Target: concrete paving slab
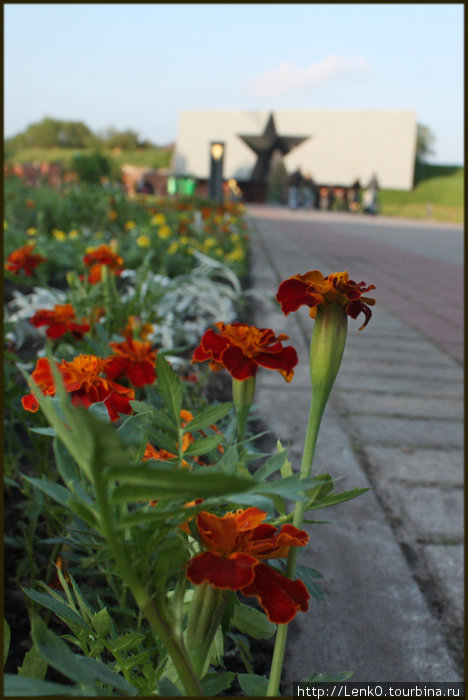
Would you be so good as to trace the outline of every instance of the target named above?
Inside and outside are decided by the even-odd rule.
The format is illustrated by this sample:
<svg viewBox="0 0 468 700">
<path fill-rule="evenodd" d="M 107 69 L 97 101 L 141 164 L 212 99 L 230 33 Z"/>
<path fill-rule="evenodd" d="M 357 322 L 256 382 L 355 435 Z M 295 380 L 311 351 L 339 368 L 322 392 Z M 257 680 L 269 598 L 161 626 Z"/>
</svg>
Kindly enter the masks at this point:
<svg viewBox="0 0 468 700">
<path fill-rule="evenodd" d="M 392 503 L 395 510 L 399 512 L 401 518 L 407 518 L 414 531 L 416 538 L 422 542 L 441 543 L 461 543 L 463 539 L 463 493 L 461 488 L 446 488 L 423 486 L 414 486 L 406 487 L 400 484 L 393 484 L 392 489 Z"/>
<path fill-rule="evenodd" d="M 441 419 L 463 420 L 463 402 L 458 399 L 451 399 L 443 398 L 435 399 L 430 397 L 420 398 L 409 396 L 404 397 L 385 394 L 371 394 L 363 392 L 351 392 L 341 391 L 340 396 L 340 412 L 348 412 L 357 415 L 361 414 L 372 415 L 431 419 L 435 416 Z"/>
<path fill-rule="evenodd" d="M 419 378 L 384 377 L 380 376 L 366 375 L 349 373 L 341 374 L 337 376 L 336 385 L 337 389 L 344 389 L 350 391 L 358 390 L 359 391 L 364 390 L 369 392 L 416 396 L 424 397 L 463 398 L 463 385 L 457 381 L 448 381 L 433 379 L 429 376 L 425 379 Z"/>
<path fill-rule="evenodd" d="M 414 349 L 415 344 L 411 343 L 411 348 L 405 347 L 396 348 L 394 344 L 389 344 L 387 339 L 385 343 L 367 348 L 368 342 L 365 343 L 367 356 L 374 361 L 392 365 L 400 365 L 410 361 L 413 363 L 417 362 L 417 366 L 434 367 L 460 367 L 452 358 L 445 355 L 431 344 L 429 346 L 425 343 L 420 343 L 420 351 L 416 353 Z M 352 358 L 361 350 L 363 343 L 360 341 L 359 345 L 348 337 L 346 351 L 346 356 Z"/>
<path fill-rule="evenodd" d="M 427 545 L 423 547 L 423 552 L 429 569 L 444 592 L 448 603 L 446 607 L 445 614 L 450 616 L 450 621 L 454 624 L 460 624 L 464 616 L 464 600 L 461 592 L 463 591 L 464 565 L 464 548 L 463 544 L 457 544 L 453 545 Z"/>
<path fill-rule="evenodd" d="M 464 465 L 463 454 L 461 450 L 442 450 L 419 448 L 405 448 L 397 446 L 389 447 L 366 445 L 364 450 L 371 465 L 372 471 L 378 475 L 380 480 L 393 482 L 399 479 L 409 483 L 432 485 L 463 486 L 463 469 Z"/>
<path fill-rule="evenodd" d="M 360 440 L 367 444 L 399 445 L 425 447 L 445 448 L 462 447 L 464 443 L 463 423 L 456 421 L 448 421 L 425 419 L 406 419 L 390 417 L 350 415 L 349 421 L 358 433 Z"/>
<path fill-rule="evenodd" d="M 452 366 L 442 366 L 434 365 L 430 366 L 418 364 L 417 356 L 412 355 L 406 362 L 394 363 L 383 362 L 380 358 L 373 357 L 371 352 L 366 353 L 365 362 L 363 362 L 363 358 L 355 354 L 348 352 L 344 358 L 340 370 L 340 374 L 351 373 L 355 374 L 360 373 L 371 374 L 381 376 L 398 377 L 403 378 L 408 377 L 414 379 L 420 378 L 424 380 L 429 376 L 436 380 L 463 383 L 463 372 L 454 362 Z"/>
</svg>

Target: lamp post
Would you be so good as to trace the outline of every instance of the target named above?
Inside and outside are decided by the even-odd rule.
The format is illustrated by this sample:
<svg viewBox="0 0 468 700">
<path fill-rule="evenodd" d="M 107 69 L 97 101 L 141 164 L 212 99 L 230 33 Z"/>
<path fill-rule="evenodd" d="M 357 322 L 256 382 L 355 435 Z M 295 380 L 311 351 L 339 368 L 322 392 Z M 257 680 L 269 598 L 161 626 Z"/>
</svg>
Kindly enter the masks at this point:
<svg viewBox="0 0 468 700">
<path fill-rule="evenodd" d="M 222 186 L 223 172 L 223 162 L 225 146 L 224 142 L 215 141 L 210 143 L 210 169 L 209 192 L 209 198 L 222 203 L 223 197 L 223 190 Z"/>
</svg>

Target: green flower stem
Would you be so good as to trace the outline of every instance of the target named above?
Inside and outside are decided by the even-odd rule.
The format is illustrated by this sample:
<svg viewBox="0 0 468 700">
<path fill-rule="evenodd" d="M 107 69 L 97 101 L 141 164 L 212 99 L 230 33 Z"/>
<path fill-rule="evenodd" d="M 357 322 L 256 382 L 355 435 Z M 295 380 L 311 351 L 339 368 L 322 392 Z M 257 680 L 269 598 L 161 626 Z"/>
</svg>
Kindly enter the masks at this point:
<svg viewBox="0 0 468 700">
<path fill-rule="evenodd" d="M 247 420 L 249 411 L 252 404 L 255 391 L 256 381 L 255 376 L 242 380 L 232 379 L 232 389 L 233 401 L 235 406 L 237 422 L 237 439 L 240 443 L 244 438 Z"/>
<path fill-rule="evenodd" d="M 344 307 L 336 303 L 317 307 L 317 314 L 310 347 L 310 370 L 312 395 L 300 474 L 301 479 L 309 478 L 311 472 L 320 425 L 325 408 L 342 360 L 347 334 L 347 317 Z M 288 624 L 279 624 L 277 630 L 267 695 L 274 697 L 278 695 L 286 646 Z M 289 551 L 285 575 L 292 580 L 295 576 L 298 551 L 297 547 L 291 547 Z M 293 525 L 298 528 L 302 528 L 307 502 L 301 501 L 295 503 Z"/>
<path fill-rule="evenodd" d="M 178 673 L 187 695 L 192 696 L 204 695 L 185 648 L 175 636 L 171 626 L 163 616 L 161 612 L 154 604 L 136 574 L 115 532 L 110 508 L 107 497 L 107 484 L 98 473 L 95 479 L 96 500 L 99 510 L 102 532 L 108 543 L 109 547 L 126 583 L 130 589 L 139 608 L 147 618 L 155 635 L 164 645 Z"/>
<path fill-rule="evenodd" d="M 101 267 L 101 278 L 105 311 L 105 318 L 106 332 L 109 337 L 111 336 L 111 318 L 112 298 L 110 286 L 109 274 L 109 270 L 108 266 L 103 264 Z"/>
<path fill-rule="evenodd" d="M 208 661 L 209 650 L 222 617 L 227 599 L 226 591 L 218 589 L 205 582 L 196 586 L 190 606 L 186 634 L 186 645 L 193 665 L 199 677 L 203 677 Z"/>
</svg>

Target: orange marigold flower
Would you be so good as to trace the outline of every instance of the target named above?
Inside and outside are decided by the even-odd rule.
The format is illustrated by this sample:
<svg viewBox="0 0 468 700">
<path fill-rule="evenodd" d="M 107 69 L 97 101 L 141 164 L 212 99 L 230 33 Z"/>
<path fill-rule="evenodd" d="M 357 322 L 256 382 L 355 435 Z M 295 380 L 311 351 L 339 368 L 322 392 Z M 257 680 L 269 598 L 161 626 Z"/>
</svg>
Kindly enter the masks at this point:
<svg viewBox="0 0 468 700">
<path fill-rule="evenodd" d="M 219 334 L 210 329 L 205 332 L 199 345 L 193 353 L 192 363 L 210 360 L 210 369 L 217 371 L 222 368 L 226 368 L 235 379 L 242 380 L 255 376 L 259 366 L 278 370 L 288 383 L 292 378 L 294 373 L 293 369 L 298 361 L 296 350 L 291 346 L 284 348 L 281 341 L 288 339 L 287 335 L 281 334 L 276 337 L 272 329 L 261 329 L 242 323 L 225 324 L 221 322 L 215 324 Z"/>
<path fill-rule="evenodd" d="M 279 287 L 276 297 L 285 315 L 297 310 L 302 304 L 310 307 L 310 317 L 315 318 L 318 304 L 326 304 L 337 303 L 344 307 L 347 314 L 354 319 L 362 312 L 365 316 L 365 321 L 359 330 L 363 329 L 370 320 L 372 313 L 369 307 L 375 305 L 375 299 L 361 295 L 376 288 L 374 284 L 367 287 L 363 281 L 357 283 L 350 279 L 347 272 L 333 273 L 325 277 L 317 269 L 303 274 L 298 274 L 282 282 Z"/>
<path fill-rule="evenodd" d="M 146 323 L 142 323 L 140 319 L 136 316 L 130 315 L 127 324 L 123 330 L 122 333 L 123 336 L 128 339 L 133 339 L 136 335 L 143 341 L 147 340 L 148 336 L 153 332 L 154 328 L 152 324 Z"/>
<path fill-rule="evenodd" d="M 120 275 L 123 269 L 124 262 L 122 257 L 114 252 L 111 247 L 106 244 L 102 244 L 96 248 L 88 248 L 83 258 L 84 264 L 90 268 L 89 273 L 88 280 L 91 284 L 95 284 L 102 280 L 102 266 L 105 265 L 116 275 Z"/>
<path fill-rule="evenodd" d="M 38 254 L 32 253 L 35 247 L 35 243 L 27 244 L 15 250 L 7 257 L 7 261 L 4 266 L 6 270 L 12 271 L 17 276 L 22 269 L 27 276 L 31 276 L 36 267 L 46 261 L 46 258 Z"/>
<path fill-rule="evenodd" d="M 54 305 L 53 310 L 41 309 L 37 310 L 33 316 L 29 319 L 31 324 L 37 327 L 48 326 L 46 333 L 48 338 L 55 339 L 62 337 L 67 332 L 72 333 L 76 339 L 82 339 L 84 333 L 90 330 L 89 324 L 83 319 L 81 324 L 76 321 L 75 311 L 71 303 L 62 305 Z"/>
<path fill-rule="evenodd" d="M 121 377 L 127 377 L 136 388 L 155 383 L 156 375 L 155 365 L 157 352 L 151 348 L 151 343 L 127 338 L 125 341 L 108 343 L 115 353 L 106 360 L 106 376 L 110 379 L 115 379 Z"/>
<path fill-rule="evenodd" d="M 87 407 L 95 403 L 104 402 L 108 411 L 111 422 L 119 419 L 119 413 L 129 414 L 133 411 L 129 402 L 134 399 L 134 390 L 123 386 L 101 375 L 105 370 L 105 360 L 96 356 L 80 354 L 70 362 L 63 360 L 60 365 L 55 363 L 63 379 L 65 391 L 71 394 L 72 405 L 79 405 Z M 47 358 L 39 358 L 36 367 L 31 376 L 44 395 L 55 396 L 55 385 L 51 369 Z M 32 412 L 37 412 L 39 405 L 35 397 L 30 393 L 22 398 L 22 404 L 25 409 Z"/>
<path fill-rule="evenodd" d="M 263 522 L 267 514 L 254 507 L 228 513 L 222 517 L 203 511 L 197 515 L 197 528 L 202 542 L 206 550 L 192 558 L 187 564 L 187 577 L 197 585 L 207 582 L 216 588 L 240 591 L 245 595 L 257 597 L 270 620 L 278 624 L 287 623 L 294 618 L 298 610 L 307 611 L 309 595 L 303 582 L 299 580 L 292 581 L 262 561 L 273 558 L 286 558 L 291 546 L 304 546 L 309 540 L 307 533 L 289 524 L 282 525 L 280 531 L 272 525 Z"/>
</svg>

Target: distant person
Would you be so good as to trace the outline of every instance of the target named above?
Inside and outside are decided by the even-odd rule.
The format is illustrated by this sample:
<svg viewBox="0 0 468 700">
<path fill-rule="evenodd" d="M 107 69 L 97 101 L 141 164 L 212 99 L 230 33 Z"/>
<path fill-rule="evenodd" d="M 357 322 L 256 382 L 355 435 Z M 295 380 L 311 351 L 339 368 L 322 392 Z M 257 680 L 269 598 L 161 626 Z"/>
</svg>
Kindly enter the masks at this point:
<svg viewBox="0 0 468 700">
<path fill-rule="evenodd" d="M 360 208 L 361 200 L 361 187 L 360 180 L 356 178 L 356 180 L 351 187 L 350 194 L 350 198 L 349 207 L 352 212 L 358 212 Z"/>
<path fill-rule="evenodd" d="M 314 208 L 315 204 L 315 183 L 309 171 L 305 176 L 302 187 L 302 199 L 303 205 L 306 210 Z"/>
<path fill-rule="evenodd" d="M 320 198 L 320 209 L 323 210 L 327 210 L 329 206 L 329 189 L 326 187 L 321 187 L 319 192 Z"/>
<path fill-rule="evenodd" d="M 300 201 L 299 202 L 300 192 L 303 181 L 303 177 L 299 166 L 292 174 L 289 179 L 288 186 L 289 186 L 288 193 L 288 205 L 290 209 L 295 210 L 299 207 Z"/>
<path fill-rule="evenodd" d="M 377 178 L 374 173 L 365 192 L 363 198 L 363 207 L 364 213 L 368 213 L 372 215 L 376 215 L 378 210 L 378 192 L 379 186 Z"/>
</svg>

